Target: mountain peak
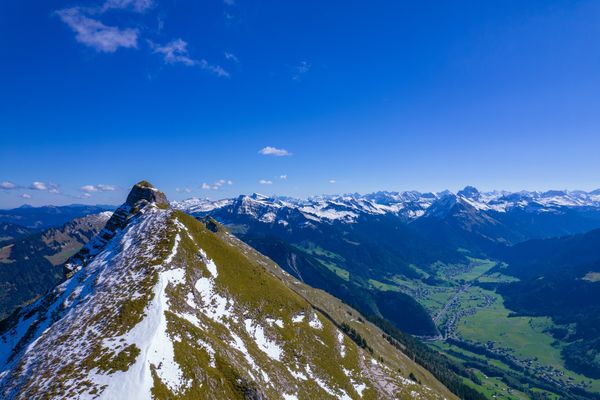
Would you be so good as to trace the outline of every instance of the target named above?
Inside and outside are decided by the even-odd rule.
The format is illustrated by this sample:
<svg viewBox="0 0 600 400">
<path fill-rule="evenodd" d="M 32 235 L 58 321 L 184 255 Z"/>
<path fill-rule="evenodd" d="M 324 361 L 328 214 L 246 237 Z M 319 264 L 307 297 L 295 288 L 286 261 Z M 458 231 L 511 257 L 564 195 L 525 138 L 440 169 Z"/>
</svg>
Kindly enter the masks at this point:
<svg viewBox="0 0 600 400">
<path fill-rule="evenodd" d="M 457 193 L 458 196 L 460 196 L 471 199 L 479 197 L 480 193 L 477 188 L 476 188 L 472 186 L 467 186 Z"/>
<path fill-rule="evenodd" d="M 150 183 L 148 181 L 142 180 L 133 186 L 126 200 L 126 204 L 130 206 L 134 206 L 139 202 L 143 200 L 150 203 L 154 203 L 158 206 L 168 206 L 169 204 L 165 194 L 157 189 Z"/>
</svg>

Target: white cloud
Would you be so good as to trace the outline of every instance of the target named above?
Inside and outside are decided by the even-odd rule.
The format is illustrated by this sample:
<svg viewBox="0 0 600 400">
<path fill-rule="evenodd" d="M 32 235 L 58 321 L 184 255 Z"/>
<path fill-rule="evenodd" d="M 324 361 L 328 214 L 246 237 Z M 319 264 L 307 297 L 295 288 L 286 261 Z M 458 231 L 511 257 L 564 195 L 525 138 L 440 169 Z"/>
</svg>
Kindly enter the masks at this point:
<svg viewBox="0 0 600 400">
<path fill-rule="evenodd" d="M 33 190 L 42 191 L 47 191 L 52 194 L 59 194 L 60 192 L 59 187 L 57 184 L 51 183 L 47 183 L 39 181 L 34 181 L 29 187 L 29 189 Z"/>
<path fill-rule="evenodd" d="M 105 192 L 112 191 L 116 191 L 117 189 L 117 187 L 112 185 L 98 184 L 97 187 L 99 191 Z"/>
<path fill-rule="evenodd" d="M 4 181 L 0 183 L 0 189 L 9 190 L 16 189 L 17 187 L 18 186 L 13 183 L 8 181 Z"/>
<path fill-rule="evenodd" d="M 287 176 L 288 178 L 287 174 L 282 174 L 284 175 L 281 175 L 278 177 L 282 180 L 287 180 Z"/>
<path fill-rule="evenodd" d="M 148 10 L 155 5 L 153 0 L 106 0 L 99 11 L 104 12 L 111 9 L 130 9 L 136 12 L 143 12 Z"/>
<path fill-rule="evenodd" d="M 26 193 L 24 193 L 20 195 L 21 198 L 26 199 L 31 199 L 32 196 Z"/>
<path fill-rule="evenodd" d="M 117 190 L 116 186 L 111 185 L 99 184 L 97 185 L 85 185 L 81 187 L 80 186 L 80 191 L 82 191 L 87 193 L 100 192 L 104 192 L 115 191 Z"/>
<path fill-rule="evenodd" d="M 114 53 L 120 48 L 138 48 L 138 42 L 142 36 L 141 32 L 148 31 L 144 25 L 141 29 L 106 25 L 98 19 L 109 10 L 123 10 L 131 12 L 142 13 L 156 6 L 156 0 L 104 0 L 102 5 L 89 7 L 81 6 L 71 7 L 56 11 L 61 20 L 75 32 L 77 41 L 94 49 L 99 52 Z M 161 54 L 167 64 L 180 64 L 197 67 L 220 77 L 230 77 L 229 72 L 219 65 L 213 64 L 204 59 L 196 59 L 190 56 L 187 47 L 188 43 L 181 39 L 175 39 L 164 45 L 160 45 L 148 39 L 147 42 L 154 53 Z M 238 62 L 237 57 L 231 53 L 225 53 L 225 59 Z M 164 20 L 159 16 L 159 31 L 163 29 Z"/>
<path fill-rule="evenodd" d="M 188 43 L 181 39 L 176 39 L 164 45 L 159 45 L 153 42 L 149 41 L 150 46 L 153 48 L 154 53 L 161 54 L 166 64 L 182 64 L 188 66 L 195 66 L 208 71 L 220 77 L 229 77 L 230 75 L 227 71 L 220 66 L 211 64 L 204 59 L 198 60 L 192 58 L 189 54 L 187 47 Z"/>
<path fill-rule="evenodd" d="M 286 150 L 270 146 L 267 146 L 260 150 L 259 149 L 259 154 L 264 155 L 271 155 L 280 157 L 281 156 L 290 156 L 293 154 Z"/>
<path fill-rule="evenodd" d="M 271 185 L 273 182 L 270 180 L 266 180 L 263 179 L 259 180 L 259 183 L 263 185 Z"/>
<path fill-rule="evenodd" d="M 224 55 L 225 59 L 228 60 L 238 63 L 239 61 L 239 60 L 236 55 L 230 52 L 225 52 Z"/>
<path fill-rule="evenodd" d="M 32 183 L 29 188 L 33 190 L 37 190 L 42 191 L 48 190 L 48 187 L 46 183 L 38 181 L 36 181 Z"/>
<path fill-rule="evenodd" d="M 91 197 L 92 195 L 89 193 L 84 193 L 80 195 L 79 198 L 83 199 L 87 199 Z"/>
<path fill-rule="evenodd" d="M 294 74 L 291 78 L 295 80 L 300 80 L 304 74 L 305 74 L 310 71 L 311 65 L 311 64 L 306 61 L 302 61 L 300 64 L 295 67 L 294 68 Z"/>
<path fill-rule="evenodd" d="M 222 186 L 227 185 L 233 185 L 233 181 L 231 180 L 220 179 L 211 184 L 205 183 L 204 183 L 199 187 L 204 190 L 219 190 Z"/>
<path fill-rule="evenodd" d="M 330 184 L 335 184 L 337 181 L 333 179 L 332 179 L 328 181 Z"/>
<path fill-rule="evenodd" d="M 179 188 L 176 188 L 176 192 L 181 193 L 181 192 L 185 193 L 189 193 L 188 194 L 192 192 L 192 189 L 188 187 L 181 188 L 177 187 Z"/>
<path fill-rule="evenodd" d="M 96 192 L 99 190 L 93 185 L 85 185 L 81 187 L 80 186 L 80 190 L 84 192 L 90 193 L 91 192 Z"/>
<path fill-rule="evenodd" d="M 114 26 L 108 26 L 97 20 L 90 18 L 82 13 L 81 9 L 76 7 L 56 11 L 58 15 L 64 23 L 68 25 L 76 34 L 76 40 L 81 43 L 91 47 L 100 52 L 112 53 L 121 47 L 128 48 L 137 48 L 138 34 L 137 29 L 129 28 L 122 29 Z"/>
</svg>

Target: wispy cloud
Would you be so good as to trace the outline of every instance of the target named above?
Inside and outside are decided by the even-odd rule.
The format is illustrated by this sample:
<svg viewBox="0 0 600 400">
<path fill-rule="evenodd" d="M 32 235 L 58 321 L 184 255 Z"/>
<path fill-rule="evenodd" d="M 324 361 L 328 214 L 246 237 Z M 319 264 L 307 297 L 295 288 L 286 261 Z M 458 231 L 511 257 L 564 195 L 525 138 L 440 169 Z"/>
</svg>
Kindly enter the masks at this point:
<svg viewBox="0 0 600 400">
<path fill-rule="evenodd" d="M 116 191 L 117 187 L 113 185 L 97 184 L 99 185 L 85 185 L 80 187 L 80 191 L 88 193 L 101 192 L 109 192 Z"/>
<path fill-rule="evenodd" d="M 231 6 L 235 5 L 235 0 L 223 0 L 224 4 Z"/>
<path fill-rule="evenodd" d="M 264 155 L 279 156 L 277 157 L 286 156 L 290 156 L 293 154 L 288 151 L 284 149 L 270 146 L 267 146 L 257 152 L 262 155 Z"/>
<path fill-rule="evenodd" d="M 271 185 L 273 182 L 270 180 L 261 179 L 260 181 L 259 179 L 259 183 L 263 185 Z"/>
<path fill-rule="evenodd" d="M 186 193 L 188 194 L 192 192 L 192 189 L 188 187 L 181 188 L 177 187 L 176 190 L 176 192 L 181 193 Z"/>
<path fill-rule="evenodd" d="M 329 179 L 331 180 L 327 181 L 331 184 L 333 184 L 337 183 L 337 181 L 333 179 Z"/>
<path fill-rule="evenodd" d="M 141 13 L 153 8 L 155 4 L 153 0 L 108 0 L 103 3 L 100 9 L 102 13 L 103 12 L 113 9 L 130 9 L 133 11 Z"/>
<path fill-rule="evenodd" d="M 98 52 L 112 53 L 121 48 L 137 48 L 139 31 L 137 29 L 129 28 L 122 29 L 114 26 L 108 26 L 97 20 L 84 15 L 79 7 L 74 7 L 57 11 L 57 14 L 65 24 L 67 24 L 76 34 L 76 40 L 81 43 L 93 48 Z"/>
<path fill-rule="evenodd" d="M 17 185 L 11 182 L 7 181 L 2 181 L 4 182 L 0 182 L 0 189 L 7 190 L 11 190 L 19 188 L 17 186 Z"/>
<path fill-rule="evenodd" d="M 113 53 L 122 48 L 139 48 L 138 44 L 143 38 L 142 32 L 149 30 L 144 27 L 139 29 L 135 28 L 107 25 L 101 21 L 103 14 L 111 10 L 121 10 L 129 12 L 143 13 L 157 6 L 155 0 L 105 0 L 101 5 L 87 7 L 79 6 L 57 10 L 56 15 L 74 32 L 77 41 L 102 53 Z M 175 39 L 163 45 L 147 40 L 151 51 L 162 55 L 166 64 L 181 64 L 200 68 L 220 77 L 230 77 L 229 72 L 219 65 L 213 64 L 202 58 L 197 60 L 188 53 L 188 43 L 181 39 Z M 225 59 L 237 62 L 237 57 L 231 53 L 225 53 Z M 163 18 L 159 16 L 159 32 L 164 24 Z"/>
<path fill-rule="evenodd" d="M 306 73 L 308 73 L 311 68 L 311 64 L 306 61 L 302 61 L 299 65 L 295 66 L 293 70 L 293 74 L 292 79 L 296 80 L 300 80 Z"/>
<path fill-rule="evenodd" d="M 31 199 L 32 197 L 32 196 L 26 193 L 24 193 L 20 195 L 21 198 L 26 199 Z"/>
<path fill-rule="evenodd" d="M 287 174 L 282 174 L 284 175 L 280 175 L 279 178 L 282 180 L 287 180 L 288 177 Z"/>
<path fill-rule="evenodd" d="M 200 187 L 201 189 L 206 190 L 218 190 L 222 187 L 226 185 L 233 185 L 233 181 L 231 180 L 230 180 L 221 179 L 211 184 L 207 183 L 203 183 Z"/>
<path fill-rule="evenodd" d="M 182 64 L 188 66 L 196 66 L 213 73 L 214 74 L 221 77 L 229 77 L 230 75 L 225 69 L 218 65 L 214 65 L 203 59 L 197 60 L 191 57 L 187 48 L 188 44 L 187 42 L 179 38 L 171 41 L 164 45 L 159 45 L 151 41 L 148 42 L 153 49 L 154 53 L 161 54 L 166 64 Z"/>
<path fill-rule="evenodd" d="M 240 62 L 239 61 L 238 57 L 234 54 L 230 52 L 224 52 L 224 56 L 226 60 L 232 61 L 236 63 Z"/>
</svg>

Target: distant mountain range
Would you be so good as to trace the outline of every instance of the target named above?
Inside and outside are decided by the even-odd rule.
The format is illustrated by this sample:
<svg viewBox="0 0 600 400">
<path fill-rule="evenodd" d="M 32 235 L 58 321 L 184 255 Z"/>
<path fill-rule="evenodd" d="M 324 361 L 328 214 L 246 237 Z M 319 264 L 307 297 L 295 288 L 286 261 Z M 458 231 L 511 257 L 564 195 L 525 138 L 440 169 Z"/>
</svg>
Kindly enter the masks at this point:
<svg viewBox="0 0 600 400">
<path fill-rule="evenodd" d="M 270 197 L 257 194 L 216 201 L 195 198 L 173 203 L 174 207 L 198 215 L 210 213 L 226 217 L 236 215 L 249 217 L 261 223 L 299 226 L 323 223 L 334 224 L 338 223 L 353 224 L 371 216 L 393 216 L 408 224 L 416 226 L 418 230 L 437 241 L 456 244 L 475 244 L 488 250 L 493 243 L 512 244 L 535 238 L 545 238 L 580 233 L 600 227 L 600 190 L 592 191 L 502 192 L 498 191 L 482 193 L 473 187 L 467 187 L 455 194 L 448 191 L 435 193 L 405 192 L 380 192 L 364 195 L 354 194 L 338 196 L 319 196 L 302 200 L 285 197 Z"/>
<path fill-rule="evenodd" d="M 80 218 L 92 214 L 97 214 L 104 211 L 113 211 L 116 207 L 108 205 L 93 205 L 95 206 L 73 204 L 65 206 L 52 206 L 34 207 L 26 205 L 14 209 L 0 210 L 0 237 L 3 236 L 2 231 L 3 223 L 10 224 L 33 230 L 41 230 L 62 225 L 76 218 Z"/>
<path fill-rule="evenodd" d="M 298 199 L 280 196 L 272 197 L 256 194 L 248 196 L 242 195 L 237 198 L 213 201 L 208 199 L 192 198 L 187 200 L 172 202 L 175 207 L 193 212 L 206 212 L 216 209 L 234 206 L 242 212 L 256 216 L 267 222 L 277 216 L 277 210 L 284 208 L 297 209 L 309 219 L 322 221 L 352 223 L 365 214 L 375 215 L 392 214 L 408 221 L 424 216 L 434 217 L 443 215 L 456 203 L 482 211 L 505 213 L 520 211 L 535 213 L 560 213 L 564 207 L 582 209 L 592 208 L 596 209 L 600 208 L 600 189 L 591 192 L 579 191 L 554 191 L 538 192 L 524 191 L 518 192 L 496 191 L 482 193 L 470 185 L 455 194 L 449 191 L 430 193 L 423 193 L 415 191 L 397 192 L 383 191 L 364 195 L 356 194 L 317 196 L 304 199 Z"/>
</svg>

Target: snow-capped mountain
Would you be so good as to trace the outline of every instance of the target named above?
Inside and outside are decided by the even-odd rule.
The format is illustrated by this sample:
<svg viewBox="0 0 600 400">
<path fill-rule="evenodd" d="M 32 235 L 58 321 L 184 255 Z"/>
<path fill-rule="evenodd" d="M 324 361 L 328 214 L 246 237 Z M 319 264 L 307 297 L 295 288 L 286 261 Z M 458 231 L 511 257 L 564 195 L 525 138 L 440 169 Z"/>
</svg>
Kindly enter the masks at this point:
<svg viewBox="0 0 600 400">
<path fill-rule="evenodd" d="M 409 398 L 438 399 L 455 397 L 426 371 L 398 350 L 400 346 L 363 318 L 354 310 L 329 295 L 298 282 L 270 260 L 238 240 L 212 220 L 199 221 L 184 213 L 170 208 L 164 195 L 145 181 L 135 186 L 124 204 L 113 214 L 103 230 L 66 264 L 66 280 L 49 293 L 5 320 L 0 328 L 0 399 L 180 399 L 374 399 Z M 279 214 L 284 205 L 276 200 L 257 197 L 232 202 L 238 210 L 252 215 Z M 259 211 L 256 206 L 268 202 L 267 211 Z"/>
<path fill-rule="evenodd" d="M 230 213 L 250 216 L 265 222 L 278 222 L 277 215 L 283 210 L 296 210 L 307 219 L 312 221 L 353 223 L 362 215 L 377 215 L 388 214 L 395 215 L 406 221 L 416 220 L 426 214 L 430 207 L 434 206 L 428 215 L 441 216 L 440 212 L 450 203 L 457 202 L 466 204 L 478 210 L 500 213 L 515 211 L 560 213 L 566 208 L 585 208 L 600 209 L 600 190 L 590 192 L 578 191 L 559 191 L 533 192 L 529 191 L 513 192 L 500 191 L 480 192 L 474 187 L 468 186 L 455 194 L 448 191 L 433 193 L 421 193 L 416 191 L 396 192 L 378 192 L 364 195 L 354 194 L 335 196 L 318 196 L 305 199 L 295 199 L 264 196 L 259 194 L 243 195 L 237 198 L 214 201 L 196 198 L 172 202 L 173 207 L 195 214 L 210 213 L 226 210 Z"/>
</svg>

